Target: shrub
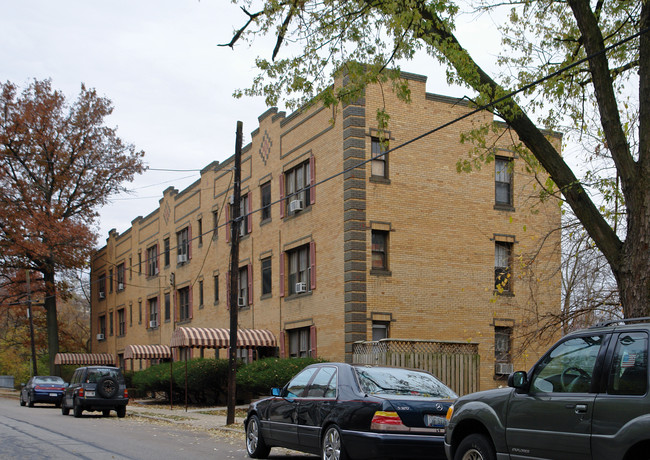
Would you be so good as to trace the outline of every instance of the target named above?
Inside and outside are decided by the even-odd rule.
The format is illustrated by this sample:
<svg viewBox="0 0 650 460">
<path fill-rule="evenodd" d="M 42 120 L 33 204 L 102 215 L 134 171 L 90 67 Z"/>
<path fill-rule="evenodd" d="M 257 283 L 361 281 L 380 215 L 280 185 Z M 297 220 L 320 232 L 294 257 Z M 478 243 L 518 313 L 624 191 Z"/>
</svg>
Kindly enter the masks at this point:
<svg viewBox="0 0 650 460">
<path fill-rule="evenodd" d="M 272 387 L 282 387 L 296 374 L 308 365 L 318 362 L 324 362 L 320 359 L 310 358 L 288 358 L 284 359 L 274 358 L 266 358 L 245 365 L 238 369 L 236 378 L 238 388 L 243 391 L 247 391 L 257 395 L 269 395 Z"/>
</svg>

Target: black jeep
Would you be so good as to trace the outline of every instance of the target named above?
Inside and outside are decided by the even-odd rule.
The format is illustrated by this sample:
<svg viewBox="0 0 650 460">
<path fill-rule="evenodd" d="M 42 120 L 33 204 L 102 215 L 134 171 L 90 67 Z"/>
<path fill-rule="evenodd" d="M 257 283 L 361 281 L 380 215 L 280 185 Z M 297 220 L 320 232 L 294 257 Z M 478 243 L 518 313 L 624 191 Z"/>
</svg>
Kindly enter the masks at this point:
<svg viewBox="0 0 650 460">
<path fill-rule="evenodd" d="M 71 408 L 75 417 L 80 417 L 83 411 L 101 411 L 104 416 L 108 416 L 111 409 L 115 410 L 119 418 L 126 416 L 126 406 L 128 402 L 128 394 L 124 378 L 120 368 L 104 366 L 89 366 L 76 369 L 69 385 L 64 394 L 61 405 L 62 415 L 68 415 Z"/>
</svg>

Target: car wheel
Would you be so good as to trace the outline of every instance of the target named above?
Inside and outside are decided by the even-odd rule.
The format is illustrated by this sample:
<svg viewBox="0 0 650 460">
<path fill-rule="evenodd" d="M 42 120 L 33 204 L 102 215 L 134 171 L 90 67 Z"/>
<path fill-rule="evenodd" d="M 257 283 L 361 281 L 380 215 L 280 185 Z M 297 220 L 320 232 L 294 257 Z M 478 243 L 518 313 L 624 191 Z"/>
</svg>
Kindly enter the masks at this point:
<svg viewBox="0 0 650 460">
<path fill-rule="evenodd" d="M 110 409 L 105 409 L 103 410 L 102 411 L 102 415 L 103 417 L 107 417 L 110 416 Z"/>
<path fill-rule="evenodd" d="M 337 426 L 332 425 L 327 428 L 322 441 L 322 445 L 321 456 L 322 460 L 345 460 L 348 458 L 343 447 L 340 431 Z"/>
<path fill-rule="evenodd" d="M 118 418 L 124 418 L 126 414 L 126 406 L 119 406 L 115 408 L 117 415 Z"/>
<path fill-rule="evenodd" d="M 493 446 L 487 437 L 481 434 L 471 434 L 463 439 L 459 445 L 454 458 L 456 460 L 496 460 L 496 457 Z"/>
<path fill-rule="evenodd" d="M 98 380 L 96 389 L 100 396 L 107 399 L 113 398 L 117 394 L 119 387 L 118 383 L 113 377 L 109 376 L 104 376 Z"/>
<path fill-rule="evenodd" d="M 62 403 L 61 408 L 62 415 L 66 416 L 69 415 L 70 409 L 68 408 L 63 404 Z"/>
<path fill-rule="evenodd" d="M 20 406 L 26 406 L 26 403 L 24 399 L 23 398 L 22 394 L 21 392 L 20 399 Z"/>
<path fill-rule="evenodd" d="M 248 455 L 252 458 L 258 458 L 262 459 L 267 458 L 270 452 L 270 447 L 267 446 L 261 434 L 259 419 L 256 415 L 252 415 L 249 420 L 246 427 L 246 447 Z"/>
<path fill-rule="evenodd" d="M 28 397 L 27 406 L 31 408 L 34 407 L 34 402 L 32 400 L 31 395 L 28 394 Z"/>
<path fill-rule="evenodd" d="M 73 407 L 73 415 L 76 419 L 77 418 L 81 417 L 83 410 L 83 409 L 76 399 Z"/>
</svg>

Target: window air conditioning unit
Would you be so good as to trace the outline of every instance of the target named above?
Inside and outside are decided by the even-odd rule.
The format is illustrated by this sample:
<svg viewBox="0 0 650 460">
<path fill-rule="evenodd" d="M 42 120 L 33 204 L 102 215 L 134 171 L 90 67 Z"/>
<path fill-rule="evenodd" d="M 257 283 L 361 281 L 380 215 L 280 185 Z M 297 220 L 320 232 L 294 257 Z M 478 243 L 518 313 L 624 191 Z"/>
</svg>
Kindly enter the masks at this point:
<svg viewBox="0 0 650 460">
<path fill-rule="evenodd" d="M 238 307 L 245 307 L 246 305 L 245 298 L 243 297 L 238 297 Z"/>
<path fill-rule="evenodd" d="M 302 200 L 294 200 L 289 203 L 289 212 L 295 212 L 300 211 L 303 209 L 303 205 Z"/>
<path fill-rule="evenodd" d="M 186 263 L 188 259 L 187 256 L 187 254 L 178 254 L 177 258 L 177 262 L 180 263 Z"/>
<path fill-rule="evenodd" d="M 99 299 L 104 299 L 106 295 L 105 296 L 105 292 L 99 292 Z"/>
<path fill-rule="evenodd" d="M 229 204 L 233 205 L 234 203 L 234 194 L 230 195 L 228 199 L 229 203 Z"/>
<path fill-rule="evenodd" d="M 96 337 L 98 341 L 103 340 L 105 339 L 105 335 L 102 333 L 98 333 Z"/>
<path fill-rule="evenodd" d="M 122 283 L 118 283 L 118 290 L 124 290 L 124 284 Z"/>
<path fill-rule="evenodd" d="M 302 282 L 303 283 L 296 283 L 295 288 L 295 292 L 298 293 L 302 293 L 307 292 L 307 287 L 306 283 Z"/>
<path fill-rule="evenodd" d="M 514 372 L 513 364 L 512 363 L 495 363 L 495 373 L 497 374 L 504 375 L 508 375 Z"/>
<path fill-rule="evenodd" d="M 158 322 L 155 320 L 151 320 L 149 323 L 149 327 L 151 328 L 155 328 L 158 327 Z"/>
</svg>

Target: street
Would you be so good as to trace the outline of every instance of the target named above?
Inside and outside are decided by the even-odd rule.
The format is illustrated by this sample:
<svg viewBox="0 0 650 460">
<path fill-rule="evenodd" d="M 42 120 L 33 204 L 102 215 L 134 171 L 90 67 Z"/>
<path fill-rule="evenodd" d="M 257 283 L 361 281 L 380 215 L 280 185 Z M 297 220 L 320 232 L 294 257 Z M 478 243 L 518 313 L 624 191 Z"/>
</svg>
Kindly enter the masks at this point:
<svg viewBox="0 0 650 460">
<path fill-rule="evenodd" d="M 109 459 L 159 460 L 189 457 L 193 459 L 248 459 L 245 449 L 243 433 L 233 432 L 196 430 L 145 419 L 130 414 L 127 408 L 127 418 L 118 419 L 113 411 L 108 418 L 101 417 L 100 413 L 84 413 L 82 417 L 63 416 L 60 410 L 51 405 L 37 405 L 33 408 L 21 407 L 16 399 L 0 398 L 0 460 L 27 459 L 67 459 L 74 458 L 94 460 Z M 316 457 L 287 452 L 283 449 L 273 449 L 269 458 L 313 459 Z"/>
</svg>

